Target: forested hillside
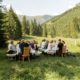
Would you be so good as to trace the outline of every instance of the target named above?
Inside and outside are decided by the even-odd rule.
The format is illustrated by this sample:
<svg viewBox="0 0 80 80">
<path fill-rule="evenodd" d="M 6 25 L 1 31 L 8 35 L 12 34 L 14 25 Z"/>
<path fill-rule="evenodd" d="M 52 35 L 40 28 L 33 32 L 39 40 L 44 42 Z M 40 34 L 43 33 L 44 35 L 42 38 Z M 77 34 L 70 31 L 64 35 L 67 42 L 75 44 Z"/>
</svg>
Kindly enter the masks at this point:
<svg viewBox="0 0 80 80">
<path fill-rule="evenodd" d="M 33 22 L 34 20 L 35 18 L 38 24 L 39 22 L 41 24 L 49 20 L 55 16 L 45 15 L 43 16 L 26 16 L 26 19 L 29 20 L 30 23 L 32 19 Z M 21 22 L 22 20 L 24 15 L 18 15 L 18 17 L 20 20 Z"/>
<path fill-rule="evenodd" d="M 48 34 L 50 34 L 52 26 L 53 27 L 54 27 L 56 31 L 56 36 L 62 36 L 67 37 L 71 37 L 71 35 L 72 31 L 71 33 L 72 28 L 71 25 L 72 27 L 72 22 L 75 17 L 79 19 L 80 17 L 80 5 L 77 4 L 76 7 L 75 7 L 71 9 L 70 9 L 62 14 L 50 20 L 43 24 L 44 25 L 45 23 L 48 29 L 46 30 L 48 30 Z M 78 24 L 79 27 L 80 29 L 80 25 Z M 80 23 L 79 20 L 78 21 L 79 24 Z"/>
</svg>

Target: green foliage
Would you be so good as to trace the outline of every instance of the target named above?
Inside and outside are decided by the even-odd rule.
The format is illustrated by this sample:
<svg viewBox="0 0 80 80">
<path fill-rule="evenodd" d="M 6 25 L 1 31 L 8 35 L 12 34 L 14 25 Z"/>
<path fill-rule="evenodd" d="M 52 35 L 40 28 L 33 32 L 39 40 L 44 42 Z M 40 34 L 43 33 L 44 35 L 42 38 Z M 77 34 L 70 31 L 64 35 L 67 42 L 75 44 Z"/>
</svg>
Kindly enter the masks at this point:
<svg viewBox="0 0 80 80">
<path fill-rule="evenodd" d="M 43 23 L 46 24 L 48 30 L 48 34 L 50 34 L 51 30 L 51 26 L 54 26 L 56 32 L 56 36 L 70 37 L 72 37 L 72 35 L 73 35 L 75 34 L 71 32 L 73 31 L 70 30 L 72 30 L 71 26 L 72 28 L 73 24 L 72 22 L 75 17 L 77 17 L 79 20 L 80 18 L 80 5 L 79 5 L 75 7 L 71 9 L 70 9 L 62 14 L 55 17 L 48 21 L 49 22 Z M 73 36 L 73 38 L 77 38 L 77 35 L 76 35 L 74 36 Z M 80 27 L 80 20 L 79 21 L 79 29 Z M 79 30 L 79 32 L 80 32 L 80 31 Z"/>
<path fill-rule="evenodd" d="M 50 41 L 53 40 L 59 41 L 57 40 L 60 38 L 66 42 L 69 50 L 72 51 L 72 55 L 76 55 L 76 57 L 71 56 L 63 57 L 64 58 L 60 57 L 56 56 L 56 57 L 54 56 L 41 54 L 40 58 L 36 57 L 34 58 L 36 59 L 31 59 L 30 63 L 26 58 L 24 62 L 22 60 L 12 61 L 8 61 L 8 59 L 5 55 L 7 54 L 5 54 L 7 50 L 7 48 L 5 49 L 0 49 L 0 80 L 80 80 L 80 73 L 79 75 L 80 71 L 80 48 L 79 46 L 75 46 L 74 43 L 75 42 L 74 39 L 67 38 L 57 37 L 55 38 L 45 38 L 45 39 Z M 30 36 L 22 36 L 22 37 L 25 41 L 29 40 L 31 41 L 35 39 L 36 40 L 40 43 L 39 44 L 41 43 L 42 39 L 44 39 L 44 37 L 38 37 L 32 36 L 28 35 Z M 75 39 L 79 42 L 80 42 L 80 39 Z M 17 41 L 14 42 L 17 43 Z M 4 65 L 5 63 L 5 67 Z M 74 45 L 71 45 L 72 44 Z"/>
<path fill-rule="evenodd" d="M 47 37 L 47 30 L 46 23 L 43 28 L 43 37 Z"/>
<path fill-rule="evenodd" d="M 8 20 L 8 25 L 7 23 L 8 27 L 6 27 L 6 29 L 7 35 L 10 40 L 10 38 L 14 39 L 18 39 L 22 37 L 22 26 L 17 16 L 14 12 L 11 6 L 10 9 L 8 13 L 7 12 Z"/>
<path fill-rule="evenodd" d="M 2 48 L 6 47 L 7 43 L 6 44 L 7 39 L 5 31 L 6 31 L 5 28 L 6 27 L 8 27 L 4 24 L 6 23 L 5 19 L 6 17 L 6 13 L 3 13 L 2 11 L 3 7 L 2 9 L 0 5 L 0 48 Z"/>
<path fill-rule="evenodd" d="M 51 34 L 50 34 L 52 38 L 56 37 L 56 32 L 54 26 L 51 28 Z"/>
</svg>

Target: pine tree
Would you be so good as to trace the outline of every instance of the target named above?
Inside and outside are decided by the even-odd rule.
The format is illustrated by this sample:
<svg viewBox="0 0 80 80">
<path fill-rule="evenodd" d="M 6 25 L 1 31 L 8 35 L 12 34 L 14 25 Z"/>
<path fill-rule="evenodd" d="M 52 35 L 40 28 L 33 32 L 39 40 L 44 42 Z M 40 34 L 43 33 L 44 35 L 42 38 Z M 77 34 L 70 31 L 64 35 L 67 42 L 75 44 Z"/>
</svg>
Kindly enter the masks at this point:
<svg viewBox="0 0 80 80">
<path fill-rule="evenodd" d="M 7 42 L 6 44 L 7 38 L 5 32 L 5 27 L 7 27 L 3 24 L 5 24 L 5 15 L 2 11 L 2 7 L 0 5 L 0 48 L 2 48 L 6 47 Z"/>
<path fill-rule="evenodd" d="M 39 23 L 38 25 L 37 34 L 38 36 L 42 36 L 42 32 L 43 30 L 41 25 Z"/>
<path fill-rule="evenodd" d="M 22 27 L 20 22 L 17 16 L 14 12 L 11 6 L 10 9 L 8 13 L 7 12 L 8 18 L 8 28 L 7 26 L 8 30 L 7 28 L 6 30 L 8 34 L 7 33 L 9 40 L 10 38 L 14 39 L 18 39 L 22 37 L 22 28 L 21 30 Z"/>
<path fill-rule="evenodd" d="M 72 34 L 72 38 L 77 38 L 77 37 L 79 30 L 78 19 L 79 18 L 75 17 L 72 22 L 71 30 Z"/>
<path fill-rule="evenodd" d="M 43 37 L 47 37 L 47 28 L 45 23 L 43 30 Z"/>
<path fill-rule="evenodd" d="M 30 35 L 33 35 L 33 21 L 31 19 L 30 31 Z"/>
<path fill-rule="evenodd" d="M 56 32 L 54 26 L 51 28 L 51 34 L 50 34 L 52 38 L 56 37 Z"/>
<path fill-rule="evenodd" d="M 22 26 L 23 34 L 26 34 L 27 26 L 27 22 L 26 24 L 27 20 L 26 22 L 26 16 L 23 16 Z"/>
<path fill-rule="evenodd" d="M 36 19 L 34 19 L 33 26 L 33 35 L 36 36 L 37 34 L 37 24 Z"/>
</svg>

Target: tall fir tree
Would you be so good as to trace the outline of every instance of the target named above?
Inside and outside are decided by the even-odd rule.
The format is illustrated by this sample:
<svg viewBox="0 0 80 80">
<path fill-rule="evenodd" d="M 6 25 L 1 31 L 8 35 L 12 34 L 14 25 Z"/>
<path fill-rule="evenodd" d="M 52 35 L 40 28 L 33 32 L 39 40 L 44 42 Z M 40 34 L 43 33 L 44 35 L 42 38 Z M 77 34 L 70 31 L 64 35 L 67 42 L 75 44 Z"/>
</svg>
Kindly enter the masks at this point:
<svg viewBox="0 0 80 80">
<path fill-rule="evenodd" d="M 33 35 L 33 21 L 31 19 L 30 31 L 30 35 Z"/>
<path fill-rule="evenodd" d="M 78 36 L 77 37 L 79 30 L 78 18 L 76 17 L 75 17 L 72 22 L 71 30 L 72 34 L 72 38 L 77 38 Z"/>
<path fill-rule="evenodd" d="M 5 28 L 7 26 L 3 25 L 5 24 L 5 13 L 2 12 L 2 6 L 0 6 L 0 48 L 2 48 L 6 47 L 7 42 L 6 44 L 7 38 L 5 32 L 6 31 Z"/>
<path fill-rule="evenodd" d="M 51 28 L 51 34 L 50 34 L 52 38 L 56 37 L 56 32 L 54 26 Z"/>
<path fill-rule="evenodd" d="M 47 37 L 47 28 L 45 23 L 43 30 L 43 37 Z"/>
<path fill-rule="evenodd" d="M 10 9 L 8 13 L 7 12 L 8 20 L 8 28 L 7 26 L 8 30 L 7 28 L 6 30 L 8 34 L 7 33 L 9 40 L 10 38 L 14 39 L 18 39 L 22 37 L 22 28 L 21 30 L 22 27 L 20 22 L 17 16 L 14 12 L 11 6 Z"/>
</svg>

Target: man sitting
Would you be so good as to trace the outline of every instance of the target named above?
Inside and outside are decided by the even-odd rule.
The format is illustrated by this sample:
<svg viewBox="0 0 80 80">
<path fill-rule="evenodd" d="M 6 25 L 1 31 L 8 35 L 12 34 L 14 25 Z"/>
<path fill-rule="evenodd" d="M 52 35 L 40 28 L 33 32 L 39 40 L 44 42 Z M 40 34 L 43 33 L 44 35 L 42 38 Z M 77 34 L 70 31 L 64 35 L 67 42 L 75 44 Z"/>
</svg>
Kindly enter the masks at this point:
<svg viewBox="0 0 80 80">
<path fill-rule="evenodd" d="M 21 50 L 21 51 L 23 55 L 23 51 L 24 47 L 29 47 L 29 44 L 24 42 L 24 38 L 23 40 L 22 38 L 21 43 L 19 46 Z"/>
<path fill-rule="evenodd" d="M 48 47 L 49 41 L 47 40 L 44 48 L 47 49 Z"/>
<path fill-rule="evenodd" d="M 41 45 L 41 48 L 44 49 L 45 49 L 45 39 L 44 39 Z"/>
<path fill-rule="evenodd" d="M 58 42 L 59 42 L 58 47 L 57 51 L 58 50 L 61 56 L 62 53 L 62 49 L 63 45 L 61 42 L 61 39 L 59 39 Z"/>
</svg>

